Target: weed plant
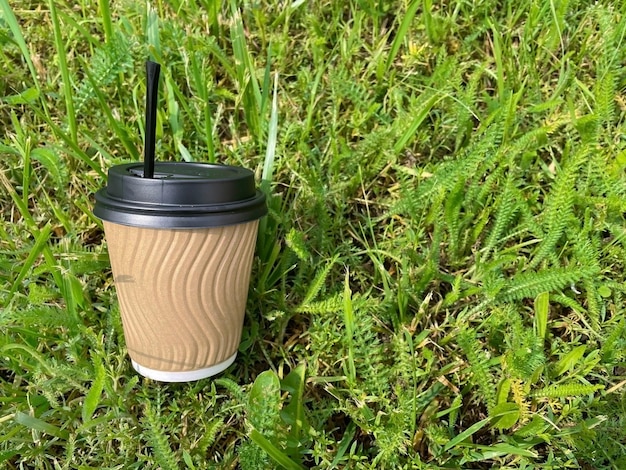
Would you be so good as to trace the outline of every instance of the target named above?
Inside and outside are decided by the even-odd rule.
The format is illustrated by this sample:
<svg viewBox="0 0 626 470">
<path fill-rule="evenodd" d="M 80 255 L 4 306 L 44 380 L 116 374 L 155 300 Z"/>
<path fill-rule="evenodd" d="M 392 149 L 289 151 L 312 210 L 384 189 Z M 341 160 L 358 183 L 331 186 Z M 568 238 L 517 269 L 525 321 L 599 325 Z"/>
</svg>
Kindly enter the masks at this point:
<svg viewBox="0 0 626 470">
<path fill-rule="evenodd" d="M 0 467 L 44 469 L 311 468 L 409 469 L 459 468 L 626 469 L 626 321 L 625 316 L 626 212 L 626 9 L 617 2 L 467 1 L 229 2 L 198 0 L 143 3 L 80 0 L 74 3 L 0 0 L 0 430 Z M 149 57 L 164 64 L 157 130 L 159 159 L 221 162 L 252 167 L 269 197 L 270 214 L 261 225 L 241 347 L 237 362 L 220 377 L 186 384 L 161 384 L 137 376 L 127 358 L 101 222 L 92 215 L 94 192 L 105 184 L 108 167 L 140 158 L 143 132 L 144 61 Z"/>
</svg>

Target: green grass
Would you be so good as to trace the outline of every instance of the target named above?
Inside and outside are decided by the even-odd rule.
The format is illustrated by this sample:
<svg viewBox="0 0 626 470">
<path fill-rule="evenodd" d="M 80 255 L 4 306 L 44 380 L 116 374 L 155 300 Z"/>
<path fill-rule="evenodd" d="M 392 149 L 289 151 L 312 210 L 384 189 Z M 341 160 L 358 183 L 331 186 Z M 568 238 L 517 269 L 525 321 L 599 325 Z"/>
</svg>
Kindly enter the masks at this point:
<svg viewBox="0 0 626 470">
<path fill-rule="evenodd" d="M 9 469 L 402 468 L 621 469 L 626 467 L 626 319 L 624 314 L 626 257 L 626 9 L 610 2 L 486 2 L 382 1 L 258 3 L 197 0 L 134 4 L 130 2 L 0 2 L 0 316 L 0 467 Z M 160 384 L 137 376 L 127 356 L 101 222 L 92 215 L 94 192 L 105 184 L 106 170 L 116 163 L 140 159 L 143 135 L 144 62 L 150 55 L 163 64 L 156 151 L 160 160 L 214 161 L 251 167 L 269 196 L 269 216 L 262 222 L 241 347 L 236 364 L 219 377 L 186 384 Z"/>
</svg>

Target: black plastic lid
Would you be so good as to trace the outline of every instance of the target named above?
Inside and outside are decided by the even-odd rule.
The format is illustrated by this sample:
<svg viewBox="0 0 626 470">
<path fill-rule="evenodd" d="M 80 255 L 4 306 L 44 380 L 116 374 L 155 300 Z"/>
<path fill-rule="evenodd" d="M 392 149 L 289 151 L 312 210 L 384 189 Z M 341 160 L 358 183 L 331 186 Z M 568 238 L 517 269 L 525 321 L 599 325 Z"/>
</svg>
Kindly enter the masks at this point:
<svg viewBox="0 0 626 470">
<path fill-rule="evenodd" d="M 133 163 L 114 166 L 108 171 L 108 186 L 96 193 L 95 215 L 104 220 L 124 225 L 159 228 L 195 228 L 231 225 L 258 219 L 267 213 L 264 193 L 256 189 L 252 171 L 241 167 L 201 163 L 173 162 L 155 163 L 154 178 L 143 178 L 143 163 Z"/>
</svg>

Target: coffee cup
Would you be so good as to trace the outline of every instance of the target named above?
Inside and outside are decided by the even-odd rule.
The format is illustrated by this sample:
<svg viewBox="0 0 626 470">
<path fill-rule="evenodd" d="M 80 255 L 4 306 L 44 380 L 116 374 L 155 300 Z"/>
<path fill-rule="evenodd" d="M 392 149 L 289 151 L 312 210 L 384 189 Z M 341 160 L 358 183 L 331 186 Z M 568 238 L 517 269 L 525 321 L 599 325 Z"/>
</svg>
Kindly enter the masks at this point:
<svg viewBox="0 0 626 470">
<path fill-rule="evenodd" d="M 130 163 L 110 168 L 107 186 L 96 193 L 95 215 L 102 219 L 117 293 L 127 349 L 133 366 L 143 376 L 164 382 L 183 382 L 212 376 L 224 370 L 234 362 L 241 337 L 259 219 L 267 213 L 265 195 L 255 187 L 253 172 L 242 167 L 200 163 L 176 162 L 157 162 L 152 177 L 143 178 L 143 163 Z"/>
</svg>

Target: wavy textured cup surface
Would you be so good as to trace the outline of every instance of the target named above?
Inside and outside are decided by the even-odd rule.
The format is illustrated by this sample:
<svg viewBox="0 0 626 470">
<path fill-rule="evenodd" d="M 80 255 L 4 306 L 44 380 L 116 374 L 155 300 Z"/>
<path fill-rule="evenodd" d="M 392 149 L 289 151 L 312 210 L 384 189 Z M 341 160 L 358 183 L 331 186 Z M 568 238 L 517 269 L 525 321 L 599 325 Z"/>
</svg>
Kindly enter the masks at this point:
<svg viewBox="0 0 626 470">
<path fill-rule="evenodd" d="M 144 368 L 162 372 L 181 372 L 205 369 L 233 358 L 240 341 L 258 225 L 258 219 L 249 222 L 219 227 L 184 229 L 162 229 L 127 226 L 105 221 L 104 226 L 128 351 L 133 362 Z"/>
<path fill-rule="evenodd" d="M 196 380 L 217 374 L 233 363 L 240 340 L 259 219 L 267 214 L 265 194 L 256 188 L 253 171 L 242 167 L 192 162 L 155 162 L 154 178 L 143 177 L 143 164 L 135 162 L 113 166 L 109 169 L 107 185 L 95 193 L 94 215 L 103 220 L 127 347 L 134 368 L 141 374 L 152 379 L 169 382 Z"/>
</svg>

